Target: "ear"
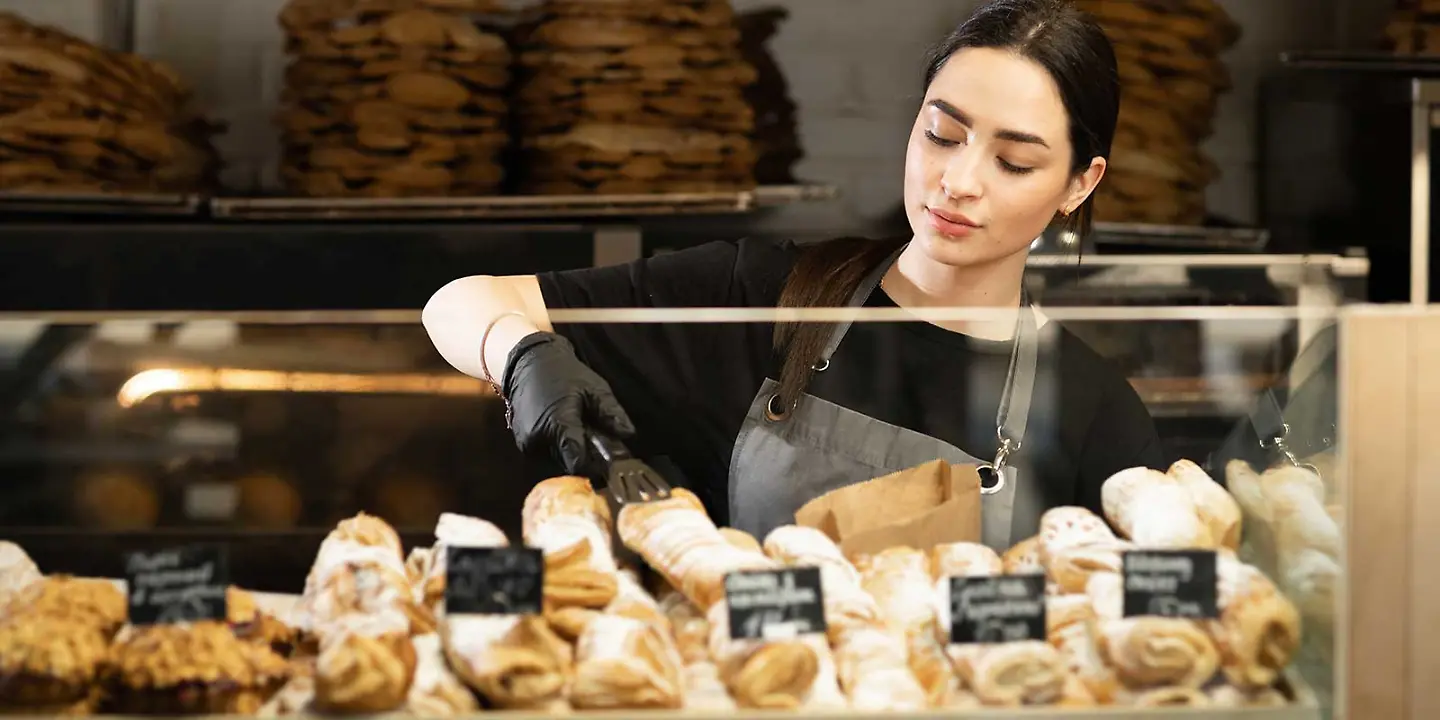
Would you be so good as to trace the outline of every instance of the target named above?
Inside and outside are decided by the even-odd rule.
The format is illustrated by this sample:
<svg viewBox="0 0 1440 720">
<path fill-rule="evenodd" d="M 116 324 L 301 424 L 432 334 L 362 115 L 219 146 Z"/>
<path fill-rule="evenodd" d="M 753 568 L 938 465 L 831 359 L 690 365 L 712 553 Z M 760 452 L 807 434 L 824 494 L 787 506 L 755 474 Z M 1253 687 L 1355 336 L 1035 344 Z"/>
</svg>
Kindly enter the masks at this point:
<svg viewBox="0 0 1440 720">
<path fill-rule="evenodd" d="M 1107 168 L 1107 162 L 1105 158 L 1097 156 L 1093 158 L 1088 168 L 1073 178 L 1063 206 L 1061 208 L 1062 214 L 1069 215 L 1088 199 L 1098 185 Z"/>
</svg>

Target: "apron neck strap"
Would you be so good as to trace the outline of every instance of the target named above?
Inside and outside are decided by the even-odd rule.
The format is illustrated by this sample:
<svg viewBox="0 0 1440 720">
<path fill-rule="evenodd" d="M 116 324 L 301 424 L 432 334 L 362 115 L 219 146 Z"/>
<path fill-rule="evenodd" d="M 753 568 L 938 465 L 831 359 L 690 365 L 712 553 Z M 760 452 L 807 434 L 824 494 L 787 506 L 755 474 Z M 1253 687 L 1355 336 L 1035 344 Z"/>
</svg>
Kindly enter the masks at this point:
<svg viewBox="0 0 1440 720">
<path fill-rule="evenodd" d="M 1022 286 L 1021 309 L 1018 315 L 1014 344 L 996 421 L 1000 452 L 999 460 L 1019 450 L 1027 425 L 1038 362 L 1038 325 L 1028 294 Z M 907 242 L 867 274 L 850 297 L 847 307 L 853 308 L 863 306 L 889 270 L 908 246 Z M 840 345 L 852 324 L 849 319 L 837 323 L 817 363 L 817 367 L 828 367 L 830 359 Z"/>
</svg>

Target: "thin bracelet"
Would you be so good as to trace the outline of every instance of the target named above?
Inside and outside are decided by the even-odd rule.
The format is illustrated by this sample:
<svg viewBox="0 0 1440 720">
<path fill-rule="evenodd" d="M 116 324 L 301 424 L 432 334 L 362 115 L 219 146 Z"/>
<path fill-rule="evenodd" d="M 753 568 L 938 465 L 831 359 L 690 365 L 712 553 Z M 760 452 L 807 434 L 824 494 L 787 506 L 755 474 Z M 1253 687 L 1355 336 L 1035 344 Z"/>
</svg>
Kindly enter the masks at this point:
<svg viewBox="0 0 1440 720">
<path fill-rule="evenodd" d="M 521 318 L 528 319 L 526 314 L 517 310 L 512 310 L 501 314 L 492 319 L 486 327 L 482 336 L 480 346 L 480 359 L 482 372 L 484 376 L 484 380 L 490 384 L 497 394 L 503 396 L 499 386 L 489 369 L 485 351 L 489 336 L 497 324 L 503 319 L 509 316 L 516 316 Z"/>
</svg>

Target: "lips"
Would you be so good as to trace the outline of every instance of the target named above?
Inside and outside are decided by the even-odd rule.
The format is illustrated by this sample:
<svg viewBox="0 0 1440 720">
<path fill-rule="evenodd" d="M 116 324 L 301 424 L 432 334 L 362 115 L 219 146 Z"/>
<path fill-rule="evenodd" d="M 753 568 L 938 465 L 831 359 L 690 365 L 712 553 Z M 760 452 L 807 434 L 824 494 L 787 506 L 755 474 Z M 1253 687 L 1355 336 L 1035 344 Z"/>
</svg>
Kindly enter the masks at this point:
<svg viewBox="0 0 1440 720">
<path fill-rule="evenodd" d="M 982 227 L 963 214 L 948 212 L 932 208 L 926 208 L 931 227 L 943 235 L 960 238 L 966 237 Z"/>
</svg>

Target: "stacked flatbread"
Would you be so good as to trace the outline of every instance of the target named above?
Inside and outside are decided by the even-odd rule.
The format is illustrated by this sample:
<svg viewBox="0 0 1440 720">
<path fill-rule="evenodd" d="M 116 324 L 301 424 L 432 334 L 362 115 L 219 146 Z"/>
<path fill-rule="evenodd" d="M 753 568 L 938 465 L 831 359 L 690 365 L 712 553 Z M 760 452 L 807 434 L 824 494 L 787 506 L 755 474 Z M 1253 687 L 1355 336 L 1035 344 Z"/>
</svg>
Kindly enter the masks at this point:
<svg viewBox="0 0 1440 720">
<path fill-rule="evenodd" d="M 1218 98 L 1232 86 L 1230 72 L 1219 56 L 1239 39 L 1241 29 L 1215 0 L 1180 0 L 1162 3 L 1151 0 L 1077 0 L 1076 5 L 1098 18 L 1115 46 L 1122 89 L 1120 116 L 1107 174 L 1096 194 L 1096 219 L 1102 221 L 1189 225 L 1200 225 L 1206 215 L 1205 188 L 1219 177 L 1218 167 L 1199 147 L 1213 132 Z"/>
<path fill-rule="evenodd" d="M 792 167 L 805 156 L 799 140 L 798 125 L 798 108 L 791 96 L 787 81 L 768 44 L 790 12 L 785 8 L 771 7 L 743 13 L 737 18 L 741 36 L 741 50 L 746 61 L 756 69 L 757 81 L 747 89 L 746 96 L 755 114 L 754 138 L 758 157 L 755 172 L 756 183 L 781 185 L 796 183 Z"/>
<path fill-rule="evenodd" d="M 193 192 L 212 188 L 220 166 L 210 138 L 218 129 L 203 120 L 190 109 L 190 92 L 172 69 L 138 56 L 104 49 L 54 28 L 34 25 L 10 13 L 0 13 L 0 190 L 99 192 Z"/>
<path fill-rule="evenodd" d="M 516 31 L 516 43 L 521 49 L 514 101 L 515 115 L 523 149 L 521 191 L 535 194 L 636 193 L 722 190 L 753 185 L 755 153 L 750 135 L 756 122 L 743 90 L 755 80 L 755 70 L 741 59 L 732 9 L 727 0 L 545 0 Z"/>
<path fill-rule="evenodd" d="M 283 182 L 289 191 L 305 196 L 336 197 L 474 196 L 498 193 L 504 175 L 500 157 L 507 144 L 505 87 L 509 84 L 511 53 L 504 37 L 486 25 L 502 16 L 500 0 L 292 0 L 279 15 L 292 61 L 287 70 L 282 112 Z"/>
</svg>

